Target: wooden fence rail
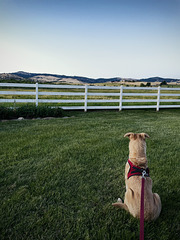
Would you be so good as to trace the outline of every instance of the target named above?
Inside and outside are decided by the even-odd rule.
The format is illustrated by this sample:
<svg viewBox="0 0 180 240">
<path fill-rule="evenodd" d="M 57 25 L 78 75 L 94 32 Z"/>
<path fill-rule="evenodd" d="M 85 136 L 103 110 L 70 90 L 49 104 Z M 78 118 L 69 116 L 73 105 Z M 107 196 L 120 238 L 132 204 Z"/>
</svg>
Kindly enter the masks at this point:
<svg viewBox="0 0 180 240">
<path fill-rule="evenodd" d="M 37 107 L 39 103 L 57 104 L 65 110 L 82 110 L 86 111 L 92 109 L 117 109 L 120 111 L 124 109 L 130 109 L 153 108 L 159 111 L 160 108 L 180 108 L 180 105 L 177 104 L 180 103 L 180 88 L 176 88 L 150 87 L 126 87 L 122 85 L 118 87 L 119 86 L 108 87 L 110 86 L 100 86 L 78 85 L 62 85 L 38 84 L 40 83 L 32 84 L 10 83 L 0 83 L 0 103 L 35 103 Z M 27 98 L 22 98 L 25 96 L 30 96 Z"/>
</svg>

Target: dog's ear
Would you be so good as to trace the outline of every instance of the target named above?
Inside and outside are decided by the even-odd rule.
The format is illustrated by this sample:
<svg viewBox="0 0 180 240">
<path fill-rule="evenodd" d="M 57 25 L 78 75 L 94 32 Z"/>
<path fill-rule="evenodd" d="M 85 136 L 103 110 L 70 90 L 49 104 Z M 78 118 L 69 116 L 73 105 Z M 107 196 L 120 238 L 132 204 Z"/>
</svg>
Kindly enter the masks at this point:
<svg viewBox="0 0 180 240">
<path fill-rule="evenodd" d="M 147 138 L 151 138 L 150 137 L 149 135 L 145 133 L 141 133 L 140 135 L 141 135 L 143 139 Z"/>
<path fill-rule="evenodd" d="M 131 136 L 134 136 L 134 133 L 130 132 L 128 134 L 127 132 L 124 136 L 124 137 L 128 137 L 130 139 Z"/>
</svg>

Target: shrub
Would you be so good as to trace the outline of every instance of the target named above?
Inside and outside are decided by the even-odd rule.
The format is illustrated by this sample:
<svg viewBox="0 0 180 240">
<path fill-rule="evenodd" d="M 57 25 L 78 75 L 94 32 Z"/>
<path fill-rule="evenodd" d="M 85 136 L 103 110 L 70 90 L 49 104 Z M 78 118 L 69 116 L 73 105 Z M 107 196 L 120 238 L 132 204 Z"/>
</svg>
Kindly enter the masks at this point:
<svg viewBox="0 0 180 240">
<path fill-rule="evenodd" d="M 11 119 L 16 118 L 16 114 L 15 109 L 8 108 L 3 106 L 0 106 L 0 119 Z"/>
<path fill-rule="evenodd" d="M 17 117 L 32 118 L 36 117 L 37 107 L 38 109 L 38 107 L 31 105 L 26 105 L 16 108 L 16 115 Z"/>
<path fill-rule="evenodd" d="M 48 106 L 36 106 L 38 107 L 31 105 L 26 105 L 16 108 L 10 108 L 2 106 L 0 106 L 0 119 L 12 119 L 20 117 L 28 118 L 45 117 L 62 117 L 63 115 L 63 111 L 60 107 L 56 108 L 52 108 Z"/>
<path fill-rule="evenodd" d="M 41 107 L 37 107 L 37 113 L 36 111 L 37 117 L 62 117 L 63 115 L 63 111 L 62 109 L 58 107 L 59 108 L 53 108 L 46 106 L 39 106 Z"/>
</svg>

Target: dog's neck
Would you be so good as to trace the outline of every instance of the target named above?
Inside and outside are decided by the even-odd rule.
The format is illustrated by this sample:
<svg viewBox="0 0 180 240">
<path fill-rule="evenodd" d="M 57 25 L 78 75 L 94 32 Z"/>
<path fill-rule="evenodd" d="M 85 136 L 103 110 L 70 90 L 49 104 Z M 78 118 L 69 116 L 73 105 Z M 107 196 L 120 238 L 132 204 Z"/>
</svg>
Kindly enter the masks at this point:
<svg viewBox="0 0 180 240">
<path fill-rule="evenodd" d="M 130 156 L 129 155 L 129 159 L 134 165 L 139 167 L 147 169 L 146 168 L 148 167 L 147 158 L 146 157 L 134 158 Z"/>
<path fill-rule="evenodd" d="M 145 141 L 141 141 L 143 140 L 139 138 L 138 139 L 132 140 L 130 141 L 129 146 L 129 160 L 136 166 L 138 166 L 142 168 L 147 168 L 147 164 L 146 151 L 146 143 Z"/>
</svg>

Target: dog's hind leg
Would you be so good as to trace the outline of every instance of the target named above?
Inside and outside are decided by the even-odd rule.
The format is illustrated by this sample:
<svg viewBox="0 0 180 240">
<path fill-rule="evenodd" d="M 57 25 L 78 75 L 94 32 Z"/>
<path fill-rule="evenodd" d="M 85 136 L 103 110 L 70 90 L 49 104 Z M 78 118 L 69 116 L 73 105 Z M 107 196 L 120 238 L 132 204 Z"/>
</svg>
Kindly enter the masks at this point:
<svg viewBox="0 0 180 240">
<path fill-rule="evenodd" d="M 160 214 L 162 206 L 161 204 L 161 200 L 158 194 L 156 193 L 153 194 L 154 202 L 154 207 L 155 205 L 154 211 L 154 215 L 153 220 L 155 220 Z"/>
</svg>

